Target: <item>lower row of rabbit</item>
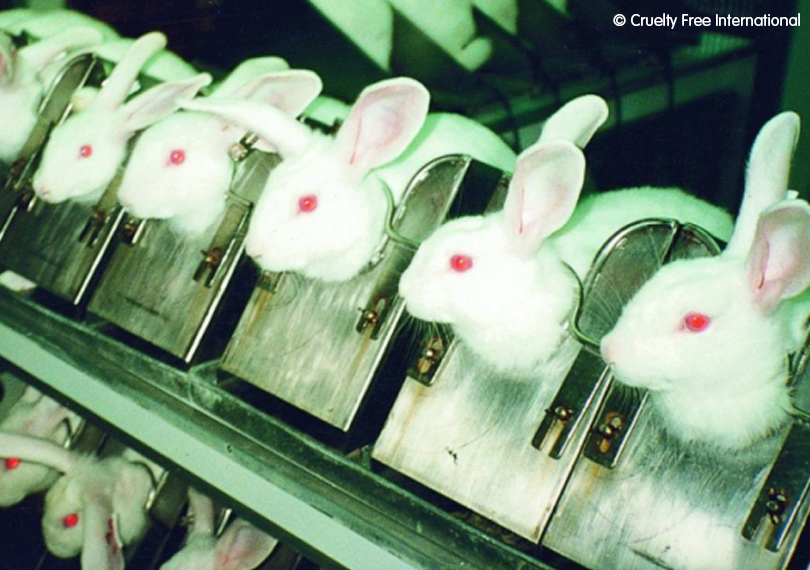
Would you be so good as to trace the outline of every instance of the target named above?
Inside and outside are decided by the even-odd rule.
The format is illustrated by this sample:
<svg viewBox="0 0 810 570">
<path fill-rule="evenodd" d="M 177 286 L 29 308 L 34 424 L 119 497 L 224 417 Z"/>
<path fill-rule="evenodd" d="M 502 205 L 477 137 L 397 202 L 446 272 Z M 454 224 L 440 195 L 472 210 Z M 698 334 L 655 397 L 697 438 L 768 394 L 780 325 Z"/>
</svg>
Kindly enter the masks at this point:
<svg viewBox="0 0 810 570">
<path fill-rule="evenodd" d="M 169 570 L 294 570 L 315 569 L 314 565 L 234 513 L 186 483 L 180 473 L 167 470 L 104 433 L 70 409 L 23 382 L 17 374 L 7 370 L 2 373 L 3 398 L 0 402 L 0 456 L 5 460 L 0 475 L 0 523 L 2 567 L 15 570 L 56 569 L 110 570 L 114 569 Z"/>
</svg>

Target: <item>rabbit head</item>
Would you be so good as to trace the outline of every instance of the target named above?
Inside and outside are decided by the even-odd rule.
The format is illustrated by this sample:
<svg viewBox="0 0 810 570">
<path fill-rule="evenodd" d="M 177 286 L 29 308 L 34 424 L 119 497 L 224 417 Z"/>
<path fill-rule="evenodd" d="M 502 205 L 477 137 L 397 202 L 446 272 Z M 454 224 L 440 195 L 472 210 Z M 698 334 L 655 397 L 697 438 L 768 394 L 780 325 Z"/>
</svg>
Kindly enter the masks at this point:
<svg viewBox="0 0 810 570">
<path fill-rule="evenodd" d="M 98 44 L 104 39 L 99 32 L 91 28 L 69 28 L 52 37 L 44 39 L 18 50 L 14 50 L 9 37 L 5 34 L 0 34 L 0 106 L 3 110 L 0 120 L 0 161 L 9 163 L 17 158 L 34 127 L 38 117 L 38 110 L 47 86 L 44 72 L 49 65 L 71 50 Z"/>
<path fill-rule="evenodd" d="M 244 128 L 227 122 L 215 115 L 190 111 L 182 111 L 173 114 L 146 129 L 140 136 L 130 156 L 118 194 L 119 201 L 133 215 L 139 218 L 169 219 L 172 227 L 185 234 L 195 235 L 206 229 L 219 217 L 225 206 L 225 197 L 230 185 L 235 166 L 227 151 L 247 133 Z M 318 94 L 322 86 L 318 76 L 310 71 L 295 70 L 264 73 L 245 82 L 237 88 L 227 90 L 227 95 L 235 99 L 260 101 L 277 107 L 294 117 L 298 115 Z M 179 106 L 177 100 L 164 99 L 162 103 L 175 108 Z M 218 89 L 211 97 L 218 98 L 222 89 Z"/>
<path fill-rule="evenodd" d="M 145 62 L 165 46 L 165 37 L 158 33 L 150 33 L 134 42 L 101 89 L 82 109 L 54 128 L 45 146 L 41 164 L 33 179 L 34 192 L 45 202 L 57 203 L 70 199 L 85 202 L 96 202 L 114 177 L 126 154 L 127 142 L 133 133 L 164 117 L 168 106 L 162 102 L 166 99 L 190 98 L 200 89 L 209 84 L 211 79 L 207 73 L 192 78 L 160 84 L 124 103 L 125 99 Z"/>
<path fill-rule="evenodd" d="M 786 200 L 789 166 L 798 135 L 799 119 L 794 113 L 782 113 L 767 123 L 759 134 L 752 149 L 742 206 L 731 238 L 725 251 L 719 257 L 676 261 L 661 268 L 625 306 L 613 330 L 601 340 L 602 355 L 620 382 L 650 390 L 653 403 L 661 411 L 673 433 L 685 440 L 703 442 L 725 448 L 743 448 L 764 437 L 786 421 L 790 407 L 786 363 L 787 354 L 796 347 L 792 300 L 810 285 L 810 207 L 802 200 Z"/>
<path fill-rule="evenodd" d="M 548 359 L 560 344 L 578 285 L 574 274 L 544 242 L 568 221 L 577 202 L 584 179 L 585 160 L 581 151 L 567 140 L 535 144 L 520 155 L 509 188 L 503 211 L 484 216 L 465 217 L 444 224 L 419 247 L 410 265 L 401 276 L 399 290 L 409 313 L 421 319 L 452 325 L 455 332 L 472 350 L 496 368 L 527 370 Z"/>
<path fill-rule="evenodd" d="M 196 101 L 184 104 L 185 108 L 216 113 L 251 130 L 276 147 L 284 161 L 272 171 L 254 210 L 246 240 L 246 251 L 262 269 L 269 271 L 296 271 L 306 276 L 327 281 L 349 280 L 364 268 L 382 239 L 387 205 L 381 182 L 373 173 L 373 169 L 393 160 L 403 153 L 419 132 L 427 114 L 429 94 L 421 84 L 411 79 L 397 78 L 380 82 L 365 89 L 351 109 L 348 117 L 334 138 L 319 136 L 278 109 L 254 102 Z"/>
<path fill-rule="evenodd" d="M 79 424 L 80 418 L 68 409 L 29 386 L 18 401 L 11 407 L 7 416 L 0 424 L 0 432 L 17 434 L 39 438 L 61 444 Z M 18 456 L 5 459 L 0 470 L 0 508 L 16 504 L 31 494 L 45 490 L 52 485 L 59 473 L 40 463 L 21 460 Z"/>
</svg>

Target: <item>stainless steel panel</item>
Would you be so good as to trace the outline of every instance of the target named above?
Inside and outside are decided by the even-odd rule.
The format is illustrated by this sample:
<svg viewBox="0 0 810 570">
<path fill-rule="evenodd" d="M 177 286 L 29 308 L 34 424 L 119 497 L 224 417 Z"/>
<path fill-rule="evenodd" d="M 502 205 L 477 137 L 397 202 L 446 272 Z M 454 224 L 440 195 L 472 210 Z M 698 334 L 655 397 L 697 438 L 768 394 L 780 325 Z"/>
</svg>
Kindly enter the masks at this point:
<svg viewBox="0 0 810 570">
<path fill-rule="evenodd" d="M 187 362 L 203 355 L 199 351 L 215 320 L 238 266 L 243 259 L 243 243 L 252 204 L 245 197 L 256 197 L 270 171 L 278 162 L 278 156 L 256 152 L 251 154 L 238 168 L 223 219 L 201 235 L 193 238 L 178 235 L 162 220 L 130 221 L 122 226 L 121 244 L 116 247 L 88 306 L 90 311 Z"/>
<path fill-rule="evenodd" d="M 122 210 L 114 204 L 116 185 L 114 181 L 98 204 L 94 206 L 69 202 L 55 205 L 43 203 L 35 199 L 27 202 L 24 197 L 19 203 L 19 208 L 10 222 L 4 238 L 0 243 L 0 265 L 33 281 L 43 288 L 76 306 L 84 302 L 122 216 Z"/>
<path fill-rule="evenodd" d="M 255 291 L 227 349 L 221 365 L 223 369 L 259 387 L 344 431 L 350 428 L 362 401 L 381 367 L 392 339 L 401 327 L 402 305 L 397 295 L 398 278 L 413 254 L 411 249 L 388 239 L 382 251 L 382 262 L 346 283 L 325 283 L 291 274 L 264 277 Z M 398 232 L 418 243 L 444 219 L 460 189 L 477 166 L 465 157 L 445 157 L 432 163 L 415 176 L 394 216 L 394 224 Z M 483 193 L 491 194 L 495 187 L 494 181 Z"/>
<path fill-rule="evenodd" d="M 71 60 L 56 79 L 43 104 L 39 121 L 27 143 L 19 160 L 12 166 L 0 199 L 0 212 L 6 215 L 0 234 L 0 265 L 33 281 L 43 288 L 75 305 L 83 302 L 96 275 L 121 215 L 114 201 L 116 179 L 112 182 L 104 197 L 94 206 L 70 202 L 52 205 L 42 203 L 34 197 L 29 184 L 40 158 L 40 154 L 52 126 L 64 120 L 70 111 L 70 97 L 75 89 L 88 83 L 99 84 L 103 75 L 102 62 L 94 57 L 87 55 Z"/>
<path fill-rule="evenodd" d="M 788 428 L 752 448 L 734 453 L 718 453 L 707 448 L 685 445 L 669 435 L 643 393 L 614 383 L 604 399 L 581 458 L 576 464 L 542 544 L 590 568 L 657 569 L 662 568 L 703 570 L 748 568 L 767 569 L 784 567 L 789 559 L 808 509 L 802 500 L 807 488 L 808 467 L 805 450 L 797 452 L 807 441 L 803 426 L 797 424 L 790 430 L 789 445 L 780 453 L 788 434 Z M 680 230 L 663 260 L 716 253 L 718 247 L 688 228 Z M 634 260 L 617 258 L 604 263 L 618 274 Z M 610 328 L 606 325 L 592 335 L 594 343 Z M 650 274 L 658 265 L 649 265 Z"/>
</svg>

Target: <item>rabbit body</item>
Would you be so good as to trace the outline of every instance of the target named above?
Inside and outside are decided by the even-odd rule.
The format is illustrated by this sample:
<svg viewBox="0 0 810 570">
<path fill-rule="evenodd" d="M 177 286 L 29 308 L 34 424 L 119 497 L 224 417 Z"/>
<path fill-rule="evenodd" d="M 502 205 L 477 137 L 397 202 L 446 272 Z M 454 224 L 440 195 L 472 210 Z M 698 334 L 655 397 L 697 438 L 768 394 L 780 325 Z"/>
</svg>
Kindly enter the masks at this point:
<svg viewBox="0 0 810 570">
<path fill-rule="evenodd" d="M 715 258 L 676 261 L 661 268 L 628 302 L 613 330 L 602 339 L 602 354 L 621 383 L 648 389 L 652 406 L 662 415 L 671 433 L 684 441 L 727 450 L 743 449 L 771 434 L 788 421 L 791 410 L 790 391 L 787 385 L 787 355 L 800 347 L 804 323 L 810 310 L 810 294 L 806 291 L 810 278 L 810 206 L 802 200 L 786 198 L 789 165 L 798 135 L 798 116 L 785 112 L 765 124 L 752 147 L 745 194 L 733 234 L 724 252 Z"/>
</svg>

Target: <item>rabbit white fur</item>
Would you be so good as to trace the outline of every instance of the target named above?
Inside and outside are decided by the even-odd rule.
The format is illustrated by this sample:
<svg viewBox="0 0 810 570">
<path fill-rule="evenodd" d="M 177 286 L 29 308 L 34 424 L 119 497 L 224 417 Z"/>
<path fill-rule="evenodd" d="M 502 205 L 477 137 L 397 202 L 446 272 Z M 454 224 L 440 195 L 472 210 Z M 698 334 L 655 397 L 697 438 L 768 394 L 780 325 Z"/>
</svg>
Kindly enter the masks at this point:
<svg viewBox="0 0 810 570">
<path fill-rule="evenodd" d="M 590 95 L 569 103 L 550 119 L 538 143 L 520 154 L 502 211 L 484 216 L 470 216 L 447 222 L 422 243 L 400 280 L 399 290 L 409 313 L 420 319 L 449 324 L 461 341 L 494 369 L 519 375 L 529 374 L 551 357 L 567 334 L 567 322 L 579 296 L 577 277 L 582 280 L 601 245 L 616 231 L 635 220 L 652 217 L 673 217 L 701 225 L 724 238 L 731 232 L 731 219 L 725 212 L 677 190 L 647 188 L 629 189 L 590 196 L 575 209 L 584 178 L 585 160 L 580 150 L 569 141 L 584 145 L 608 114 L 604 101 Z"/>
<path fill-rule="evenodd" d="M 54 128 L 45 146 L 41 163 L 33 179 L 33 188 L 38 197 L 47 202 L 58 203 L 69 199 L 89 203 L 97 201 L 115 175 L 125 156 L 128 139 L 138 130 L 164 117 L 167 113 L 163 100 L 168 99 L 189 98 L 211 81 L 210 75 L 205 74 L 160 84 L 124 102 L 140 71 L 146 62 L 165 47 L 166 39 L 162 33 L 153 32 L 143 36 L 133 43 L 119 62 L 101 89 L 75 113 Z"/>
<path fill-rule="evenodd" d="M 383 70 L 390 71 L 390 60 L 392 47 L 393 29 L 393 10 L 386 0 L 356 0 L 349 2 L 342 0 L 308 0 L 312 5 L 328 19 L 364 53 Z"/>
<path fill-rule="evenodd" d="M 56 61 L 63 61 L 66 54 L 74 50 L 100 43 L 104 37 L 93 28 L 84 27 L 64 29 L 59 33 L 31 44 L 19 50 L 10 49 L 0 33 L 0 108 L 4 109 L 0 117 L 0 161 L 9 163 L 17 158 L 35 126 L 38 116 L 38 110 L 49 84 L 50 74 L 47 72 Z"/>
<path fill-rule="evenodd" d="M 800 295 L 810 283 L 810 207 L 802 200 L 785 200 L 791 158 L 799 133 L 799 119 L 794 113 L 783 113 L 770 120 L 760 132 L 752 148 L 746 182 L 746 191 L 733 235 L 725 251 L 718 257 L 674 262 L 661 268 L 626 305 L 614 329 L 602 339 L 602 355 L 620 382 L 650 390 L 650 400 L 672 433 L 684 441 L 702 443 L 724 449 L 742 449 L 767 436 L 788 420 L 791 407 L 787 376 L 787 353 L 800 348 L 804 320 L 810 310 L 810 295 Z"/>
<path fill-rule="evenodd" d="M 146 129 L 140 136 L 129 158 L 118 194 L 119 202 L 133 215 L 139 218 L 167 219 L 171 227 L 181 234 L 191 236 L 199 235 L 221 217 L 234 169 L 228 150 L 243 137 L 247 130 L 210 114 L 180 110 Z M 322 88 L 320 78 L 314 73 L 302 70 L 268 71 L 251 77 L 238 69 L 209 97 L 213 99 L 228 97 L 241 100 L 256 100 L 279 107 L 294 117 L 313 101 Z M 279 67 L 277 58 L 264 58 L 266 68 Z M 166 99 L 163 104 L 175 110 L 179 105 L 179 101 Z M 261 69 L 255 60 L 243 63 L 256 71 Z"/>
<path fill-rule="evenodd" d="M 473 71 L 479 68 L 491 57 L 493 47 L 490 39 L 479 35 L 473 15 L 473 2 L 469 0 L 444 0 L 440 2 L 432 2 L 424 0 L 387 0 L 393 7 L 420 29 L 434 42 L 463 67 L 468 70 Z"/>
<path fill-rule="evenodd" d="M 77 430 L 81 422 L 80 416 L 33 388 L 29 386 L 9 410 L 8 414 L 0 424 L 0 433 L 11 433 L 44 439 L 61 445 L 73 433 Z M 16 504 L 31 494 L 43 491 L 51 486 L 58 476 L 57 472 L 45 465 L 14 459 L 5 462 L 0 470 L 0 508 Z"/>
<path fill-rule="evenodd" d="M 277 540 L 241 519 L 234 520 L 219 538 L 214 536 L 214 510 L 211 500 L 194 489 L 189 489 L 189 502 L 193 520 L 193 526 L 188 532 L 185 545 L 177 554 L 161 566 L 161 570 L 252 570 L 268 557 L 277 544 Z"/>
<path fill-rule="evenodd" d="M 153 489 L 154 477 L 146 463 L 135 463 L 119 455 L 100 459 L 94 456 L 72 453 L 51 442 L 16 435 L 0 433 L 0 457 L 18 457 L 24 460 L 41 463 L 64 473 L 46 494 L 42 528 L 47 549 L 57 557 L 67 558 L 82 554 L 82 567 L 105 570 L 109 568 L 123 569 L 122 546 L 138 540 L 146 530 L 148 522 L 145 506 L 147 498 Z"/>
<path fill-rule="evenodd" d="M 246 251 L 263 269 L 271 271 L 296 271 L 306 276 L 327 281 L 345 281 L 355 276 L 366 266 L 383 238 L 387 207 L 384 185 L 390 189 L 396 203 L 417 171 L 433 159 L 448 154 L 466 154 L 502 170 L 510 170 L 514 164 L 514 153 L 496 134 L 474 121 L 455 115 L 439 114 L 426 117 L 430 95 L 421 84 L 409 78 L 395 78 L 369 86 L 360 95 L 335 138 L 317 134 L 276 109 L 251 102 L 191 102 L 184 105 L 191 109 L 210 111 L 241 124 L 276 146 L 284 161 L 272 171 L 254 210 L 246 240 Z"/>
</svg>

